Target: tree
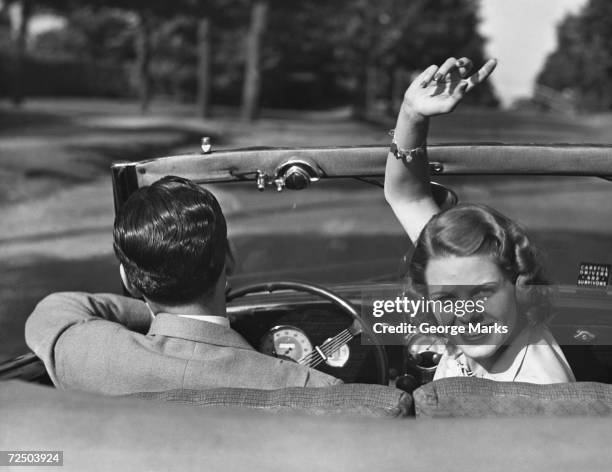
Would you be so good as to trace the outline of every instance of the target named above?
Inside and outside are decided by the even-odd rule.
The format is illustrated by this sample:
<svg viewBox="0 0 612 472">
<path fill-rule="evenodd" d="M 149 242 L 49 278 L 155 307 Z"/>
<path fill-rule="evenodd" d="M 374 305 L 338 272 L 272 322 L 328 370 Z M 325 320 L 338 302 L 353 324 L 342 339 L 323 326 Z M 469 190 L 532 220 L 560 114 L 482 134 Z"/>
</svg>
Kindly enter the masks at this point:
<svg viewBox="0 0 612 472">
<path fill-rule="evenodd" d="M 27 56 L 27 38 L 29 23 L 31 18 L 37 9 L 51 9 L 64 10 L 71 4 L 71 0 L 5 0 L 1 5 L 4 10 L 12 9 L 11 22 L 11 28 L 13 36 L 13 56 L 12 60 L 13 80 L 13 84 L 11 92 L 11 99 L 15 106 L 21 105 L 25 98 L 25 92 L 23 88 Z"/>
<path fill-rule="evenodd" d="M 366 0 L 344 0 L 333 4 L 342 9 L 343 14 L 329 19 L 334 25 L 330 32 L 336 51 L 336 58 L 344 68 L 344 73 L 352 77 L 356 116 L 364 116 L 369 114 L 377 98 L 383 97 L 389 102 L 397 101 L 395 95 L 407 85 L 397 82 L 406 75 L 401 71 L 412 72 L 420 70 L 431 64 L 438 64 L 449 56 L 468 56 L 478 63 L 483 62 L 485 41 L 478 31 L 478 0 L 413 0 L 409 2 L 402 0 L 380 0 L 374 3 Z M 485 104 L 496 105 L 497 101 L 488 82 L 466 98 Z"/>
<path fill-rule="evenodd" d="M 171 17 L 186 7 L 180 0 L 170 2 L 162 0 L 84 0 L 82 3 L 99 7 L 110 7 L 122 9 L 133 13 L 137 19 L 135 23 L 135 42 L 136 60 L 135 64 L 137 89 L 142 113 L 146 113 L 149 109 L 152 93 L 151 59 L 152 55 L 152 32 L 162 18 Z"/>
<path fill-rule="evenodd" d="M 109 60 L 119 62 L 134 59 L 133 36 L 132 31 L 134 19 L 117 9 L 94 9 L 90 7 L 81 7 L 64 14 L 65 26 L 60 29 L 54 29 L 40 34 L 33 38 L 31 54 L 46 57 L 61 58 L 91 62 Z"/>
<path fill-rule="evenodd" d="M 254 0 L 252 6 L 250 24 L 249 30 L 246 41 L 246 48 L 245 70 L 243 90 L 242 113 L 242 119 L 249 121 L 254 120 L 257 114 L 261 89 L 261 56 L 263 37 L 267 26 L 269 5 L 268 0 Z"/>
<path fill-rule="evenodd" d="M 409 82 L 411 73 L 454 54 L 471 56 L 478 63 L 483 57 L 484 40 L 478 33 L 478 2 L 473 0 L 380 0 L 376 2 L 361 0 L 302 0 L 295 2 L 275 0 L 94 0 L 12 0 L 33 2 L 46 8 L 59 4 L 68 19 L 70 30 L 50 34 L 35 46 L 41 50 L 57 49 L 66 58 L 95 63 L 102 58 L 110 58 L 118 64 L 124 61 L 133 61 L 137 89 L 143 112 L 147 109 L 154 90 L 162 90 L 182 99 L 196 99 L 198 115 L 209 116 L 214 86 L 216 100 L 235 105 L 242 97 L 242 116 L 248 120 L 254 119 L 260 106 L 313 107 L 345 104 L 351 97 L 358 115 L 366 117 L 378 103 L 395 103 Z M 467 98 L 481 102 L 496 103 L 486 83 Z"/>
<path fill-rule="evenodd" d="M 612 109 L 612 3 L 604 0 L 590 0 L 579 13 L 567 16 L 557 27 L 557 49 L 548 56 L 543 67 L 536 80 L 537 84 L 545 86 L 562 93 L 568 97 L 573 97 L 576 106 L 580 109 L 591 111 Z"/>
<path fill-rule="evenodd" d="M 12 63 L 13 77 L 11 91 L 11 100 L 15 106 L 19 106 L 24 102 L 23 77 L 25 68 L 28 24 L 32 14 L 32 3 L 28 0 L 14 0 L 7 3 L 6 7 L 13 10 L 10 16 L 12 20 L 11 28 L 14 46 L 13 51 Z"/>
<path fill-rule="evenodd" d="M 235 15 L 235 11 L 245 8 L 244 0 L 209 0 L 205 2 L 198 0 L 182 0 L 185 12 L 195 18 L 196 22 L 196 71 L 197 90 L 196 99 L 198 115 L 203 118 L 210 116 L 211 112 L 212 90 L 213 44 L 215 36 L 215 24 L 219 28 L 230 24 L 234 26 L 232 19 Z"/>
<path fill-rule="evenodd" d="M 266 104 L 301 106 L 321 105 L 323 100 L 331 104 L 345 103 L 348 91 L 352 97 L 356 116 L 367 116 L 377 103 L 395 103 L 410 80 L 410 73 L 455 54 L 466 55 L 480 63 L 484 58 L 484 39 L 478 32 L 478 2 L 474 0 L 382 0 L 375 2 L 364 0 L 302 0 L 298 3 L 267 0 L 266 21 L 257 25 L 253 13 L 250 32 L 247 36 L 247 62 L 243 92 L 260 90 L 258 100 Z M 466 100 L 483 104 L 496 105 L 497 101 L 488 82 L 468 96 Z M 255 106 L 246 104 L 247 93 L 243 93 L 244 101 L 243 111 L 247 116 Z M 254 33 L 256 25 L 265 41 L 259 41 Z M 252 2 L 254 14 L 257 2 Z"/>
<path fill-rule="evenodd" d="M 154 88 L 171 92 L 174 96 L 191 98 L 192 83 L 196 84 L 196 99 L 198 114 L 203 117 L 210 115 L 212 83 L 213 43 L 218 28 L 233 27 L 245 18 L 234 18 L 237 10 L 245 9 L 245 0 L 175 0 L 170 4 L 166 2 L 147 2 L 139 0 L 73 0 L 79 7 L 67 14 L 69 29 L 49 35 L 44 44 L 37 45 L 40 49 L 65 47 L 64 56 L 72 49 L 72 57 L 95 61 L 99 57 L 112 57 L 118 61 L 129 59 L 133 61 L 134 81 L 143 112 L 147 110 Z M 121 57 L 114 55 L 115 51 L 121 53 Z M 132 45 L 126 48 L 128 40 Z M 114 33 L 109 38 L 107 33 Z"/>
<path fill-rule="evenodd" d="M 206 16 L 201 16 L 198 22 L 197 47 L 198 53 L 197 80 L 198 84 L 197 89 L 197 108 L 199 116 L 203 118 L 210 116 L 211 112 L 211 80 L 212 46 L 211 38 L 212 34 L 211 29 L 212 29 L 210 17 Z"/>
<path fill-rule="evenodd" d="M 136 40 L 138 87 L 142 112 L 146 111 L 149 105 L 151 91 L 150 86 L 151 81 L 150 76 L 150 37 L 152 25 L 152 20 L 155 14 L 162 14 L 172 10 L 176 6 L 173 2 L 138 0 L 11 0 L 7 3 L 18 11 L 15 39 L 14 62 L 14 81 L 13 100 L 17 105 L 23 101 L 23 94 L 21 87 L 25 58 L 26 38 L 28 22 L 35 9 L 48 9 L 63 13 L 67 13 L 74 8 L 91 6 L 97 8 L 113 7 L 133 11 L 138 15 Z"/>
</svg>

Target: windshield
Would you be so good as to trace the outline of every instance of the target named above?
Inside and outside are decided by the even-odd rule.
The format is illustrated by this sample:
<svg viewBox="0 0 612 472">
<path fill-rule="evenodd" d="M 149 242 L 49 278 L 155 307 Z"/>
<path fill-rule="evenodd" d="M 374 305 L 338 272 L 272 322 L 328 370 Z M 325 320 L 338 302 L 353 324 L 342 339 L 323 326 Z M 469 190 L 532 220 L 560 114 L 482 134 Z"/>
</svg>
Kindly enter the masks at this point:
<svg viewBox="0 0 612 472">
<path fill-rule="evenodd" d="M 208 186 L 218 197 L 227 219 L 229 236 L 237 264 L 235 275 L 239 280 L 252 279 L 298 278 L 317 283 L 350 282 L 385 277 L 390 279 L 396 275 L 400 256 L 410 248 L 410 242 L 386 202 L 381 188 L 353 179 L 321 180 L 305 190 L 276 192 L 271 190 L 257 192 L 254 182 Z"/>
<path fill-rule="evenodd" d="M 400 273 L 400 259 L 412 246 L 384 198 L 382 188 L 356 179 L 332 179 L 319 181 L 303 191 L 258 192 L 253 182 L 208 186 L 219 198 L 228 221 L 229 236 L 237 264 L 234 278 L 241 281 L 296 278 L 318 283 L 347 283 L 369 280 L 397 280 Z M 494 207 L 523 225 L 544 254 L 549 279 L 558 283 L 575 284 L 579 265 L 583 262 L 609 262 L 612 251 L 612 205 L 608 205 L 612 192 L 612 184 L 606 180 L 594 177 L 521 176 L 444 176 L 435 180 L 457 192 L 460 201 L 485 204 Z"/>
</svg>

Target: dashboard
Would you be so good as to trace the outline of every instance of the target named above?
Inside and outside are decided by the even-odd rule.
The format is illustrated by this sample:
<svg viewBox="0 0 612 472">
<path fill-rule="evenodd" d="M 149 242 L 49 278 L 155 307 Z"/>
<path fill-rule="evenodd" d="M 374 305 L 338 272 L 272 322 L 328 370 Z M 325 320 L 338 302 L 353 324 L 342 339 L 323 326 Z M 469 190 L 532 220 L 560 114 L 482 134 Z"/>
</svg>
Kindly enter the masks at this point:
<svg viewBox="0 0 612 472">
<path fill-rule="evenodd" d="M 277 295 L 266 294 L 253 296 L 253 303 L 230 303 L 228 310 L 232 327 L 242 334 L 249 343 L 261 352 L 278 357 L 284 357 L 297 362 L 313 357 L 317 348 L 349 327 L 353 321 L 349 315 L 327 301 L 286 294 L 277 299 Z M 579 313 L 575 303 L 576 293 L 564 298 L 556 308 L 557 315 L 550 324 L 551 331 L 559 343 L 578 380 L 612 383 L 612 313 L 609 302 L 592 303 L 588 306 L 581 302 Z M 419 335 L 407 338 L 404 346 L 385 345 L 390 383 L 394 384 L 404 373 L 413 376 L 419 384 L 432 380 L 438 360 L 444 350 L 445 341 L 444 337 Z M 337 352 L 315 366 L 319 370 L 341 379 L 346 383 L 377 383 L 377 367 L 374 347 L 363 343 L 359 334 L 345 343 L 339 344 Z M 357 310 L 361 311 L 361 306 L 355 302 L 355 297 L 346 297 L 351 299 Z"/>
<path fill-rule="evenodd" d="M 353 321 L 348 315 L 329 303 L 323 302 L 314 302 L 310 304 L 278 309 L 265 309 L 250 308 L 243 310 L 230 312 L 230 320 L 233 328 L 241 334 L 253 346 L 261 352 L 278 357 L 284 357 L 296 361 L 312 353 L 314 349 L 348 328 Z M 325 361 L 317 365 L 317 369 L 341 379 L 346 383 L 377 383 L 377 370 L 374 346 L 362 344 L 360 336 L 356 336 L 339 346 L 339 349 Z M 396 377 L 403 371 L 404 355 L 402 346 L 386 346 L 390 375 L 392 379 Z"/>
</svg>

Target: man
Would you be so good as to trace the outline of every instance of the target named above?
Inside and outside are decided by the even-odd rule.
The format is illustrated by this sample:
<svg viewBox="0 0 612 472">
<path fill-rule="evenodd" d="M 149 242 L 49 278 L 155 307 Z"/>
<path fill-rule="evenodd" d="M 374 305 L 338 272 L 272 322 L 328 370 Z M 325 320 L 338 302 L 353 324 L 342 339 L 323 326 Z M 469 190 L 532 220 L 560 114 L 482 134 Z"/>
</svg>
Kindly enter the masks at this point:
<svg viewBox="0 0 612 472">
<path fill-rule="evenodd" d="M 135 192 L 117 214 L 114 227 L 114 250 L 120 262 L 120 274 L 125 286 L 132 295 L 143 300 L 108 294 L 62 293 L 52 294 L 39 303 L 27 321 L 25 331 L 26 343 L 43 361 L 54 384 L 59 387 L 115 395 L 144 391 L 157 391 L 179 388 L 202 389 L 220 387 L 233 387 L 271 389 L 295 386 L 321 387 L 341 383 L 338 379 L 292 362 L 273 358 L 257 352 L 238 333 L 231 329 L 226 315 L 225 296 L 227 261 L 227 232 L 225 219 L 218 202 L 210 192 L 185 179 L 169 176 Z"/>
</svg>

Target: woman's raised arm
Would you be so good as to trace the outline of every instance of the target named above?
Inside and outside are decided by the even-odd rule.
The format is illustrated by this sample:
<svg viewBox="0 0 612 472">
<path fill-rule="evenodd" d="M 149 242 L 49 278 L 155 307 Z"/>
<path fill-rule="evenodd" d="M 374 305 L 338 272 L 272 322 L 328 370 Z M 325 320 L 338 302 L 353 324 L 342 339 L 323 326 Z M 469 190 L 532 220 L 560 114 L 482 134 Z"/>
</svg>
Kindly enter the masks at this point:
<svg viewBox="0 0 612 472">
<path fill-rule="evenodd" d="M 385 176 L 385 197 L 410 238 L 414 243 L 431 217 L 439 211 L 430 191 L 429 165 L 426 149 L 426 142 L 429 123 L 429 117 L 450 112 L 455 108 L 468 91 L 487 78 L 497 65 L 495 60 L 488 60 L 479 71 L 471 76 L 472 62 L 467 58 L 448 58 L 441 67 L 432 65 L 420 74 L 411 84 L 407 90 L 398 116 L 391 150 L 388 155 Z"/>
</svg>

